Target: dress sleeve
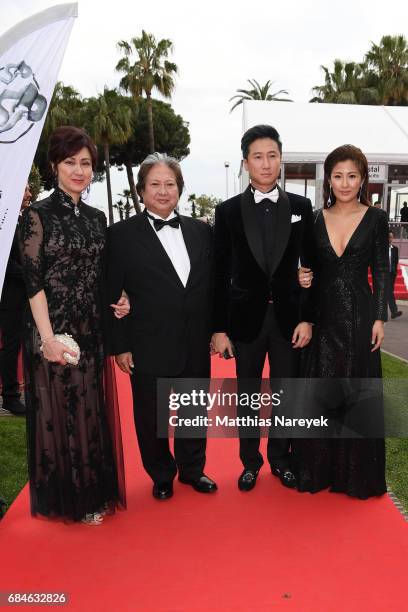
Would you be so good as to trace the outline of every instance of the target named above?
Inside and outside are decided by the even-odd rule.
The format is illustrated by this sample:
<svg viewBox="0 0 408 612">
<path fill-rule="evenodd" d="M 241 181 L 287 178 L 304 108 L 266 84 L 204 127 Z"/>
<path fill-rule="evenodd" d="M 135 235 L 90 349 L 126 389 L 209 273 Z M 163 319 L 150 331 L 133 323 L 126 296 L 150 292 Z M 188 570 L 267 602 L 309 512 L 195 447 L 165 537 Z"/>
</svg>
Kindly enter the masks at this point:
<svg viewBox="0 0 408 612">
<path fill-rule="evenodd" d="M 44 289 L 44 266 L 43 243 L 43 226 L 38 212 L 32 209 L 27 209 L 23 214 L 22 220 L 20 224 L 20 245 L 23 274 L 29 299 L 33 297 L 40 291 Z"/>
<path fill-rule="evenodd" d="M 374 310 L 375 320 L 387 321 L 388 294 L 389 272 L 389 261 L 388 257 L 389 241 L 389 229 L 387 217 L 384 211 L 380 211 L 380 213 L 374 229 L 374 237 L 372 245 L 371 261 L 370 264 L 372 274 L 374 301 Z"/>
</svg>

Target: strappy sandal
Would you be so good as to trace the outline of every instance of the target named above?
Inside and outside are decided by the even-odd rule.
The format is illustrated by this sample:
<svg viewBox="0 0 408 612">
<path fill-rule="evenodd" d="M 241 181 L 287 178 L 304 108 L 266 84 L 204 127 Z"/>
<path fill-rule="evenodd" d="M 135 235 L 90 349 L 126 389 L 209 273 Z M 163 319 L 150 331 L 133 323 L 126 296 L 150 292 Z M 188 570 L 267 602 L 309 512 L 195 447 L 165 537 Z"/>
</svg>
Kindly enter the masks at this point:
<svg viewBox="0 0 408 612">
<path fill-rule="evenodd" d="M 103 522 L 103 515 L 100 513 L 89 513 L 84 516 L 81 520 L 82 523 L 93 526 L 98 526 L 102 524 Z"/>
</svg>

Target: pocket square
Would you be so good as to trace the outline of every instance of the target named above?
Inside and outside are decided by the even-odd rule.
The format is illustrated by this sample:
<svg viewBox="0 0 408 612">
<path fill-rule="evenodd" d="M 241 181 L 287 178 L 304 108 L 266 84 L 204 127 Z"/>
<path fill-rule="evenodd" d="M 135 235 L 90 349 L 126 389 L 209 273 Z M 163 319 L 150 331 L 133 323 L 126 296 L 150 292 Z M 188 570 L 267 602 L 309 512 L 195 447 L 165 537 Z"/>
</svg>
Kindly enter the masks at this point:
<svg viewBox="0 0 408 612">
<path fill-rule="evenodd" d="M 291 223 L 295 223 L 301 220 L 301 215 L 293 215 L 292 213 L 291 219 Z"/>
</svg>

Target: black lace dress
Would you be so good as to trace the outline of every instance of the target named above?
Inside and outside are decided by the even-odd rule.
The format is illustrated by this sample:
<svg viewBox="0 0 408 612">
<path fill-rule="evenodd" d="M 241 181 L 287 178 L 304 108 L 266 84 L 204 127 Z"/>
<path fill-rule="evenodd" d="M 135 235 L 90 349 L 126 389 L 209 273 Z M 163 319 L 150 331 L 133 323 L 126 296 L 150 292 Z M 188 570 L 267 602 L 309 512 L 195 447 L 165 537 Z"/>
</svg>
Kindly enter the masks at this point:
<svg viewBox="0 0 408 612">
<path fill-rule="evenodd" d="M 315 218 L 314 233 L 317 260 L 315 265 L 317 308 L 318 316 L 310 347 L 305 353 L 302 373 L 305 378 L 322 379 L 354 379 L 381 378 L 381 358 L 380 351 L 371 352 L 371 339 L 372 327 L 375 320 L 387 321 L 388 243 L 388 222 L 384 211 L 369 206 L 341 257 L 336 254 L 330 242 L 322 212 L 318 211 Z M 382 494 L 386 491 L 385 476 L 385 447 L 383 437 L 360 437 L 334 438 L 293 440 L 293 449 L 297 467 L 298 490 L 313 492 L 329 487 L 331 492 L 343 492 L 362 499 Z M 373 294 L 368 283 L 368 267 L 372 268 Z M 336 383 L 341 394 L 342 383 L 335 381 L 331 388 L 336 392 Z M 349 407 L 340 405 L 340 418 L 342 408 L 345 412 Z M 334 396 L 333 401 L 340 399 Z"/>
<path fill-rule="evenodd" d="M 31 313 L 27 311 L 24 341 L 29 471 L 32 515 L 40 514 L 49 517 L 58 516 L 70 520 L 80 520 L 85 514 L 98 511 L 106 504 L 125 507 L 125 487 L 119 416 L 114 373 L 112 361 L 105 356 L 103 330 L 103 298 L 104 254 L 106 234 L 106 218 L 102 212 L 80 201 L 76 212 L 72 198 L 57 188 L 49 197 L 32 205 L 23 215 L 20 237 L 24 272 L 29 298 L 34 297 L 41 289 L 45 291 L 53 333 L 70 333 L 80 346 L 81 354 L 78 366 L 62 365 L 51 363 L 44 359 L 40 350 L 40 337 Z"/>
</svg>

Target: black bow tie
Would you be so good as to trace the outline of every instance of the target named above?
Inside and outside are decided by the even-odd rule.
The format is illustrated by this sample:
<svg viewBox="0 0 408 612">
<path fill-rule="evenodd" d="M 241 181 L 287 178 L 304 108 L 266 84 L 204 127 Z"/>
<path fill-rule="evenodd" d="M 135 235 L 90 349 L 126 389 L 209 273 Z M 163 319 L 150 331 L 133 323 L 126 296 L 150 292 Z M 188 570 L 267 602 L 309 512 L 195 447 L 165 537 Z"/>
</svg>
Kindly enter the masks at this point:
<svg viewBox="0 0 408 612">
<path fill-rule="evenodd" d="M 156 231 L 160 231 L 165 225 L 175 228 L 179 228 L 180 226 L 180 220 L 178 216 L 176 216 L 169 220 L 165 220 L 153 217 L 153 216 L 148 213 L 146 213 L 149 219 L 153 220 L 154 228 Z"/>
</svg>

